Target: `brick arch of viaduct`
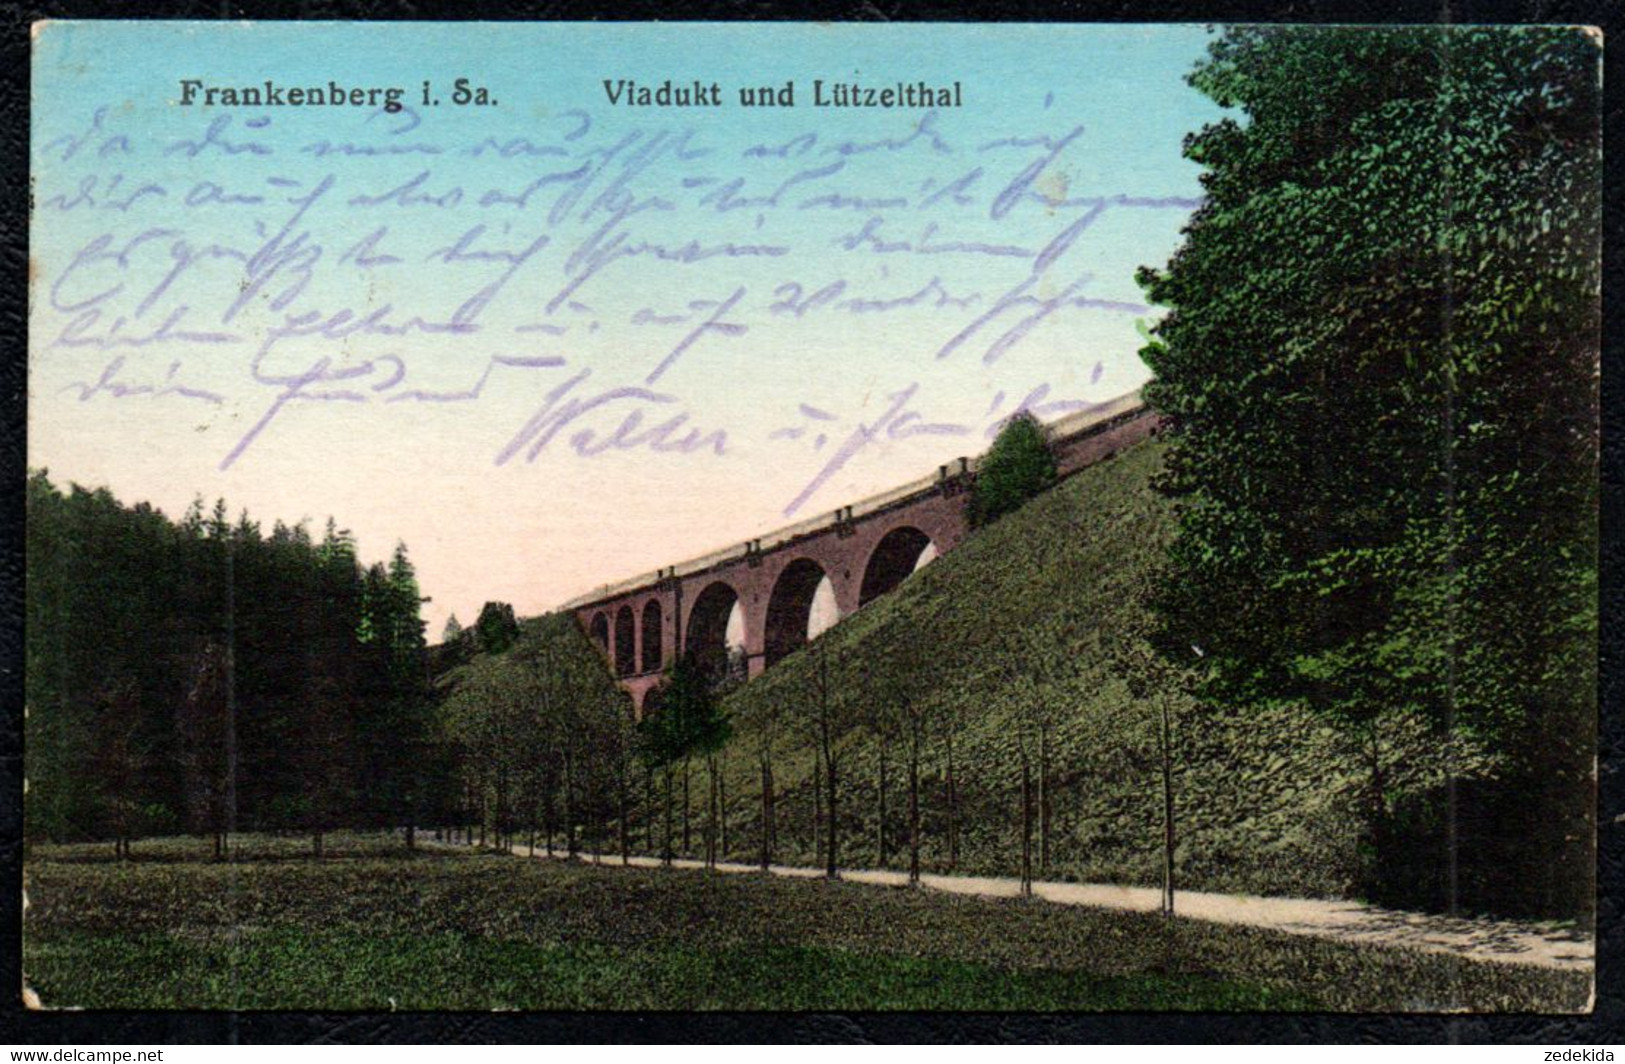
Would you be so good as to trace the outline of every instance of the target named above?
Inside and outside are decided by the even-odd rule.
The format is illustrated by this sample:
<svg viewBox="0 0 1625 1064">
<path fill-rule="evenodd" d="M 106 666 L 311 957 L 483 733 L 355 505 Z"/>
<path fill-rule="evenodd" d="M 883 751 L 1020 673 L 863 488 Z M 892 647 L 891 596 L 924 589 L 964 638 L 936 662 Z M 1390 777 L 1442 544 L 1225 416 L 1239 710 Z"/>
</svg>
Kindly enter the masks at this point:
<svg viewBox="0 0 1625 1064">
<path fill-rule="evenodd" d="M 648 585 L 578 609 L 578 618 L 602 651 L 638 707 L 678 654 L 691 647 L 702 652 L 718 648 L 735 600 L 742 610 L 748 674 L 752 677 L 803 643 L 813 594 L 824 577 L 830 579 L 839 618 L 846 618 L 869 600 L 894 588 L 913 568 L 927 543 L 940 555 L 956 547 L 966 532 L 963 500 L 950 490 L 909 502 L 893 510 L 845 519 L 843 510 L 826 527 L 761 550 L 749 543 L 736 557 L 687 575 L 668 575 Z"/>
<path fill-rule="evenodd" d="M 818 525 L 803 525 L 762 547 L 761 539 L 681 573 L 677 566 L 608 594 L 568 606 L 606 656 L 608 664 L 640 713 L 645 695 L 660 684 L 665 669 L 686 649 L 715 649 L 722 641 L 733 599 L 742 606 L 748 673 L 751 678 L 806 641 L 806 624 L 813 594 L 825 575 L 832 584 L 839 619 L 847 617 L 875 596 L 890 590 L 911 571 L 927 540 L 940 556 L 957 547 L 969 530 L 964 497 L 974 479 L 974 466 L 961 458 L 956 466 L 943 466 L 933 482 L 922 482 L 858 513 L 848 506 Z M 1158 421 L 1132 398 L 1051 433 L 1060 471 L 1066 477 L 1155 432 Z"/>
</svg>

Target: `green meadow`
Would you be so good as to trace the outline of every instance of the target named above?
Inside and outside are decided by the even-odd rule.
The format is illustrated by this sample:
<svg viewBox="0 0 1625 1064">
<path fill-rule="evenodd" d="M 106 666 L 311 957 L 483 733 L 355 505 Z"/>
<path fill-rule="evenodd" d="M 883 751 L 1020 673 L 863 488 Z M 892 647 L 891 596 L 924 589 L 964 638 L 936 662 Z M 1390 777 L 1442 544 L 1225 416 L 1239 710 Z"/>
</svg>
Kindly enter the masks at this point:
<svg viewBox="0 0 1625 1064">
<path fill-rule="evenodd" d="M 1590 989 L 1588 977 L 1143 915 L 812 880 L 546 861 L 429 847 L 408 853 L 392 835 L 337 835 L 320 862 L 309 857 L 306 840 L 237 836 L 228 860 L 211 861 L 207 841 L 161 840 L 139 843 L 131 862 L 108 861 L 106 847 L 39 847 L 29 856 L 24 958 L 26 982 L 46 1008 L 422 1009 L 1035 1010 L 1536 1010 L 1581 1008 Z"/>
</svg>

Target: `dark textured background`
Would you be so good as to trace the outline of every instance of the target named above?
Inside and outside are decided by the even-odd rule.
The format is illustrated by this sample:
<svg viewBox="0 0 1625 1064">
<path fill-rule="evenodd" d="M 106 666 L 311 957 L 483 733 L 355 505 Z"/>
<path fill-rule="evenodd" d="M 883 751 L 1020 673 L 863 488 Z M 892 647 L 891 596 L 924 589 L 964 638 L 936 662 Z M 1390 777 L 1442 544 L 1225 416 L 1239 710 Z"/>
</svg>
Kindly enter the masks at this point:
<svg viewBox="0 0 1625 1064">
<path fill-rule="evenodd" d="M 1625 1041 L 1625 1005 L 1621 969 L 1625 930 L 1619 920 L 1625 857 L 1616 816 L 1625 819 L 1625 780 L 1617 769 L 1621 748 L 1621 589 L 1622 457 L 1621 346 L 1625 283 L 1619 255 L 1624 181 L 1620 149 L 1625 43 L 1606 49 L 1604 300 L 1602 662 L 1600 760 L 1600 882 L 1596 1012 L 1590 1017 L 1502 1016 L 1482 1017 L 1154 1014 L 467 1014 L 26 1012 L 20 1002 L 21 667 L 22 545 L 26 398 L 28 25 L 38 18 L 425 19 L 467 17 L 468 5 L 406 0 L 316 0 L 260 3 L 90 0 L 37 4 L 0 0 L 5 35 L 0 56 L 0 266 L 0 485 L 0 773 L 0 999 L 0 1042 L 42 1045 L 181 1042 L 632 1042 L 994 1041 L 1071 1042 L 1529 1042 L 1553 1046 Z M 896 3 L 891 0 L 818 0 L 796 4 L 759 0 L 698 0 L 679 6 L 640 0 L 527 4 L 506 0 L 485 0 L 476 10 L 481 19 L 789 19 L 872 21 L 1072 21 L 1533 22 L 1601 25 L 1610 40 L 1625 31 L 1625 2 L 1610 0 L 1120 0 L 1109 2 Z"/>
</svg>

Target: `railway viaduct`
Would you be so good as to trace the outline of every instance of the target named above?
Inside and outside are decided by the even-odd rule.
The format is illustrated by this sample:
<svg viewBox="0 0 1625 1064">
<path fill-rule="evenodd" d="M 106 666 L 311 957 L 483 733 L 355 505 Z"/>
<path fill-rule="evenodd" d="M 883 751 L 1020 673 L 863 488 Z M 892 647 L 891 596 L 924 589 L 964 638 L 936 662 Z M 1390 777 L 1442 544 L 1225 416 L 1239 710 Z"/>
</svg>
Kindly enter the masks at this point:
<svg viewBox="0 0 1625 1064">
<path fill-rule="evenodd" d="M 726 661 L 728 622 L 736 604 L 742 609 L 748 676 L 754 676 L 806 643 L 815 592 L 826 577 L 830 580 L 839 617 L 843 618 L 896 587 L 913 571 L 928 546 L 940 556 L 954 549 L 968 533 L 966 495 L 975 478 L 977 460 L 962 457 L 928 477 L 736 546 L 593 591 L 561 607 L 574 613 L 641 714 L 644 700 L 677 656 L 689 651 L 711 666 Z M 1063 478 L 1153 433 L 1158 421 L 1135 393 L 1057 421 L 1047 428 Z"/>
</svg>

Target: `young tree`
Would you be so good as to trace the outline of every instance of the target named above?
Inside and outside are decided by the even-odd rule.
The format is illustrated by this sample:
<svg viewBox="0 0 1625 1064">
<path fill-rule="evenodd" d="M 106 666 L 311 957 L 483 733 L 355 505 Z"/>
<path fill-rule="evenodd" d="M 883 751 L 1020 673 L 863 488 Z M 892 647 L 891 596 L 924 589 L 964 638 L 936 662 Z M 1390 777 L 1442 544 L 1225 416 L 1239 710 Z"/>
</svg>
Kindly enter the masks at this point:
<svg viewBox="0 0 1625 1064">
<path fill-rule="evenodd" d="M 431 649 L 432 671 L 436 676 L 468 663 L 477 652 L 475 630 L 470 628 L 464 628 L 453 613 L 443 628 L 440 646 Z"/>
<path fill-rule="evenodd" d="M 1174 700 L 1186 697 L 1199 686 L 1199 674 L 1170 663 L 1166 655 L 1158 655 L 1149 641 L 1153 633 L 1148 625 L 1136 625 L 1116 635 L 1110 659 L 1113 668 L 1124 680 L 1132 697 L 1157 715 L 1157 754 L 1159 771 L 1162 836 L 1160 841 L 1163 885 L 1161 911 L 1165 917 L 1173 917 L 1175 910 L 1176 870 L 1176 798 L 1174 788 L 1174 766 L 1178 757 L 1174 724 Z"/>
<path fill-rule="evenodd" d="M 850 683 L 838 659 L 833 662 L 836 671 L 832 672 L 832 659 L 836 656 L 826 641 L 814 641 L 805 652 L 812 655 L 812 690 L 805 718 L 816 748 L 818 769 L 815 773 L 815 794 L 818 788 L 818 775 L 822 774 L 824 831 L 823 836 L 826 877 L 838 878 L 839 843 L 838 780 L 845 753 L 845 739 L 854 722 L 852 718 L 854 701 L 844 684 Z"/>
<path fill-rule="evenodd" d="M 995 667 L 999 689 L 1010 699 L 1014 710 L 1013 731 L 1016 744 L 1019 785 L 1020 892 L 1024 896 L 1032 895 L 1034 806 L 1033 799 L 1033 763 L 1039 728 L 1034 726 L 1045 718 L 1039 707 L 1042 699 L 1036 674 L 1039 664 L 1027 640 L 1012 632 L 1004 632 L 996 641 Z"/>
<path fill-rule="evenodd" d="M 924 753 L 931 736 L 934 719 L 934 703 L 921 690 L 922 678 L 929 675 L 927 635 L 916 625 L 905 621 L 894 624 L 876 638 L 889 652 L 874 665 L 869 687 L 872 696 L 870 729 L 878 729 L 883 737 L 876 740 L 884 745 L 903 740 L 906 759 L 907 791 L 907 831 L 909 843 L 908 869 L 910 886 L 919 886 L 921 877 L 921 774 Z M 884 777 L 881 773 L 881 786 L 884 791 Z"/>
<path fill-rule="evenodd" d="M 221 860 L 226 854 L 227 838 L 233 812 L 231 800 L 236 768 L 236 753 L 231 651 L 211 642 L 199 648 L 193 657 L 192 683 L 177 712 L 176 731 L 180 744 L 182 767 L 186 782 L 188 821 L 193 831 L 212 836 L 214 857 Z"/>
<path fill-rule="evenodd" d="M 687 782 L 690 761 L 697 756 L 705 757 L 708 770 L 706 865 L 714 867 L 716 856 L 718 805 L 716 756 L 731 735 L 731 727 L 716 696 L 715 679 L 690 655 L 682 655 L 672 664 L 657 694 L 652 709 L 646 700 L 644 717 L 640 726 L 644 747 L 651 762 L 666 769 L 667 826 L 664 859 L 670 863 L 672 830 L 671 813 L 674 767 L 681 764 L 684 777 L 684 850 L 688 848 L 687 814 L 689 797 Z"/>
<path fill-rule="evenodd" d="M 1171 309 L 1142 355 L 1156 375 L 1144 396 L 1162 414 L 1171 445 L 1164 488 L 1179 500 L 1179 529 L 1168 577 L 1157 593 L 1159 650 L 1182 667 L 1198 645 L 1207 651 L 1205 697 L 1241 705 L 1306 704 L 1377 749 L 1376 723 L 1392 709 L 1432 726 L 1446 751 L 1470 741 L 1502 760 L 1502 825 L 1478 840 L 1447 839 L 1438 863 L 1517 861 L 1539 893 L 1529 904 L 1568 914 L 1589 910 L 1596 610 L 1597 428 L 1600 203 L 1599 42 L 1579 27 L 1419 27 L 1403 31 L 1285 26 L 1228 28 L 1190 80 L 1200 92 L 1247 117 L 1212 123 L 1187 141 L 1186 155 L 1203 166 L 1206 195 L 1168 268 L 1140 275 L 1152 300 Z M 1440 902 L 1454 908 L 1456 875 L 1442 876 Z M 1447 768 L 1444 803 L 1454 802 L 1456 775 Z"/>
<path fill-rule="evenodd" d="M 1054 455 L 1043 427 L 1032 414 L 1024 411 L 1008 419 L 986 455 L 979 464 L 969 502 L 968 518 L 973 529 L 985 526 L 1019 507 L 1054 483 L 1058 474 Z"/>
<path fill-rule="evenodd" d="M 753 721 L 757 742 L 756 754 L 759 773 L 760 813 L 761 818 L 760 833 L 759 862 L 764 873 L 770 869 L 775 856 L 777 823 L 774 771 L 774 752 L 779 730 L 782 702 L 773 698 L 758 700 L 754 708 Z"/>
<path fill-rule="evenodd" d="M 629 865 L 631 861 L 631 785 L 632 763 L 636 750 L 636 739 L 629 705 L 626 712 L 616 713 L 611 731 L 611 746 L 615 772 L 615 789 L 617 805 L 617 826 L 619 850 L 622 864 Z"/>
<path fill-rule="evenodd" d="M 1044 636 L 1028 631 L 1008 632 L 1001 643 L 1008 673 L 1005 681 L 1015 695 L 1016 731 L 1023 776 L 1023 859 L 1029 870 L 1023 877 L 1030 882 L 1032 861 L 1031 844 L 1035 818 L 1038 838 L 1037 868 L 1046 876 L 1051 870 L 1051 830 L 1053 801 L 1050 757 L 1055 730 L 1063 715 L 1063 702 L 1057 690 L 1071 659 L 1054 655 L 1053 647 L 1075 645 L 1077 631 L 1069 625 L 1064 634 L 1052 632 Z"/>
<path fill-rule="evenodd" d="M 114 836 L 116 859 L 129 859 L 131 841 L 138 831 L 142 804 L 141 783 L 149 758 L 140 734 L 141 722 L 138 694 L 133 683 L 125 680 L 104 692 L 102 709 L 97 722 L 96 769 L 109 825 Z"/>
<path fill-rule="evenodd" d="M 888 858 L 888 764 L 890 751 L 901 729 L 896 707 L 871 699 L 867 710 L 865 724 L 873 740 L 876 757 L 876 835 L 875 839 L 876 867 L 885 868 Z"/>
<path fill-rule="evenodd" d="M 223 499 L 207 513 L 198 499 L 176 523 L 148 504 L 122 505 L 106 490 L 57 493 L 40 473 L 29 478 L 28 661 L 30 832 L 83 839 L 111 829 L 126 851 L 132 830 L 179 817 L 188 829 L 213 836 L 216 855 L 225 856 L 228 833 L 241 827 L 261 830 L 310 829 L 315 837 L 335 823 L 365 824 L 377 810 L 359 807 L 347 766 L 351 729 L 376 704 L 369 677 L 373 645 L 362 640 L 364 588 L 349 535 L 330 521 L 322 543 L 313 543 L 307 525 L 274 521 L 268 538 L 245 512 L 233 523 Z M 380 567 L 373 590 L 387 620 L 390 572 Z"/>
<path fill-rule="evenodd" d="M 960 729 L 962 712 L 958 700 L 948 700 L 937 715 L 937 719 L 944 746 L 944 782 L 947 813 L 946 835 L 948 872 L 952 874 L 958 871 L 960 818 L 959 791 L 955 741 Z"/>
</svg>

